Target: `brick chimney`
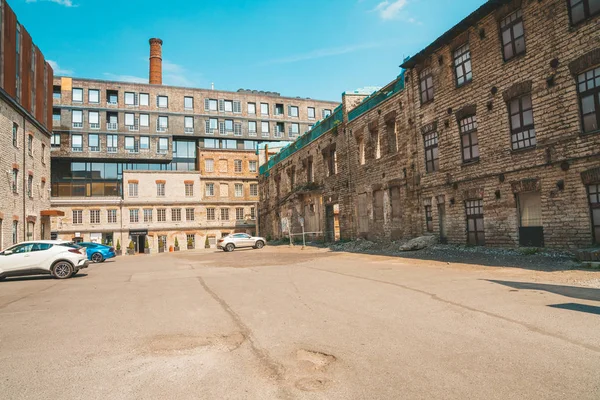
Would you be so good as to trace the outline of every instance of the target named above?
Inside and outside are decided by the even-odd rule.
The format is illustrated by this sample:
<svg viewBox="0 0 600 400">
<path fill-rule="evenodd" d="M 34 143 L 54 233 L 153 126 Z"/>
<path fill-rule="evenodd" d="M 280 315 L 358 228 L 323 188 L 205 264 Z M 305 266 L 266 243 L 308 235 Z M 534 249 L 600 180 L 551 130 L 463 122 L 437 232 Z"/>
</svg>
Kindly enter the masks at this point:
<svg viewBox="0 0 600 400">
<path fill-rule="evenodd" d="M 163 40 L 156 38 L 151 38 L 149 41 L 150 45 L 149 74 L 149 83 L 151 84 L 162 85 L 162 48 Z"/>
</svg>

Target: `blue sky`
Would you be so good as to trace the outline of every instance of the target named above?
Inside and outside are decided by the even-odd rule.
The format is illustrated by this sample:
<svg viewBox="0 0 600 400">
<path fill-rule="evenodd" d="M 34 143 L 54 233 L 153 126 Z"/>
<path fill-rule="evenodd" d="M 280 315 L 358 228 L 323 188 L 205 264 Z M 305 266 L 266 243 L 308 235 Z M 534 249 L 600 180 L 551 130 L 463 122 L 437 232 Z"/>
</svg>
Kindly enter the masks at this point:
<svg viewBox="0 0 600 400">
<path fill-rule="evenodd" d="M 250 89 L 276 91 L 287 96 L 297 96 L 339 101 L 342 92 L 366 86 L 382 86 L 394 79 L 400 72 L 399 65 L 405 57 L 413 55 L 482 4 L 482 0 L 189 0 L 9 0 L 20 21 L 28 30 L 48 60 L 56 63 L 55 74 L 102 79 L 147 81 L 148 69 L 149 37 L 163 38 L 163 75 L 165 84 L 208 88 L 214 82 L 215 88 L 225 90 Z"/>
</svg>

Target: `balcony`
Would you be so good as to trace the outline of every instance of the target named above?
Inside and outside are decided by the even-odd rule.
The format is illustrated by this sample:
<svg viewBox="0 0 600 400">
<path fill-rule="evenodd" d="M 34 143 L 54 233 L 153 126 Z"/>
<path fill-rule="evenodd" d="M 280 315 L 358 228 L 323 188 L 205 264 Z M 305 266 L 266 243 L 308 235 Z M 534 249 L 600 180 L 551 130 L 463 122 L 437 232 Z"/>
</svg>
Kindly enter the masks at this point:
<svg viewBox="0 0 600 400">
<path fill-rule="evenodd" d="M 117 153 L 117 147 L 107 147 L 107 153 Z"/>
<path fill-rule="evenodd" d="M 109 122 L 108 124 L 107 122 L 107 130 L 111 130 L 114 131 L 118 130 L 118 123 L 113 123 Z"/>
<path fill-rule="evenodd" d="M 118 105 L 118 100 L 116 99 L 110 99 L 107 101 L 107 105 L 110 105 L 114 106 Z"/>
<path fill-rule="evenodd" d="M 73 128 L 81 128 L 83 127 L 83 123 L 81 122 L 73 122 L 72 125 Z"/>
<path fill-rule="evenodd" d="M 131 125 L 129 126 L 128 127 L 129 131 L 131 132 L 135 132 L 139 131 L 139 125 Z"/>
<path fill-rule="evenodd" d="M 100 147 L 98 146 L 90 146 L 89 149 L 90 152 L 100 152 Z"/>
<path fill-rule="evenodd" d="M 83 152 L 83 147 L 73 147 L 71 148 L 72 152 L 77 153 Z"/>
<path fill-rule="evenodd" d="M 184 128 L 184 133 L 189 134 L 193 134 L 194 132 L 194 128 L 191 128 L 188 127 Z"/>
<path fill-rule="evenodd" d="M 89 126 L 90 124 L 90 129 L 100 129 L 100 124 L 98 123 L 90 123 Z"/>
</svg>

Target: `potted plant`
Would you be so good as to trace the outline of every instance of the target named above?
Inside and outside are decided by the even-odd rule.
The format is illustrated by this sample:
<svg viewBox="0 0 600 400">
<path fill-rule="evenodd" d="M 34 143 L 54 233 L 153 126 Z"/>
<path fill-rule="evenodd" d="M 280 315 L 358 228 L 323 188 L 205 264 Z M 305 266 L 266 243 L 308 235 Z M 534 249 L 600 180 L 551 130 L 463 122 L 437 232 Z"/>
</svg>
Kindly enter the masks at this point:
<svg viewBox="0 0 600 400">
<path fill-rule="evenodd" d="M 117 241 L 116 250 L 116 254 L 117 256 L 121 256 L 122 255 L 122 251 L 121 246 L 119 238 Z"/>
<path fill-rule="evenodd" d="M 210 248 L 210 245 L 208 235 L 206 237 L 205 244 L 205 248 L 208 249 Z"/>
<path fill-rule="evenodd" d="M 150 252 L 149 241 L 147 237 L 145 239 L 145 244 L 144 253 L 146 254 L 150 254 Z"/>
<path fill-rule="evenodd" d="M 188 237 L 187 244 L 187 249 L 189 250 L 194 249 L 194 242 L 191 237 L 189 239 Z"/>
<path fill-rule="evenodd" d="M 128 255 L 135 255 L 135 247 L 133 241 L 130 241 L 128 248 L 128 252 L 127 250 Z"/>
<path fill-rule="evenodd" d="M 179 238 L 175 237 L 174 245 L 174 249 L 175 251 L 179 251 L 180 250 L 179 245 L 178 239 Z"/>
</svg>

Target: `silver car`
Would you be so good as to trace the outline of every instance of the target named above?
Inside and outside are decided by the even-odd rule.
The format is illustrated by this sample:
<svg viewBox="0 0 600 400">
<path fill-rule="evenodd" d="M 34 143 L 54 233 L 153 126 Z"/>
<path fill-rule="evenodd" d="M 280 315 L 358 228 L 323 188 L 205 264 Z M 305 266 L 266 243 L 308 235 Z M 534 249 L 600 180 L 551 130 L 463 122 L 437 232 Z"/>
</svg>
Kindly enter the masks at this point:
<svg viewBox="0 0 600 400">
<path fill-rule="evenodd" d="M 217 245 L 217 249 L 222 249 L 226 252 L 230 252 L 237 248 L 254 247 L 252 248 L 259 249 L 263 248 L 266 243 L 265 239 L 261 237 L 254 237 L 250 235 L 243 233 L 234 233 L 236 234 L 231 234 L 218 240 Z"/>
</svg>

